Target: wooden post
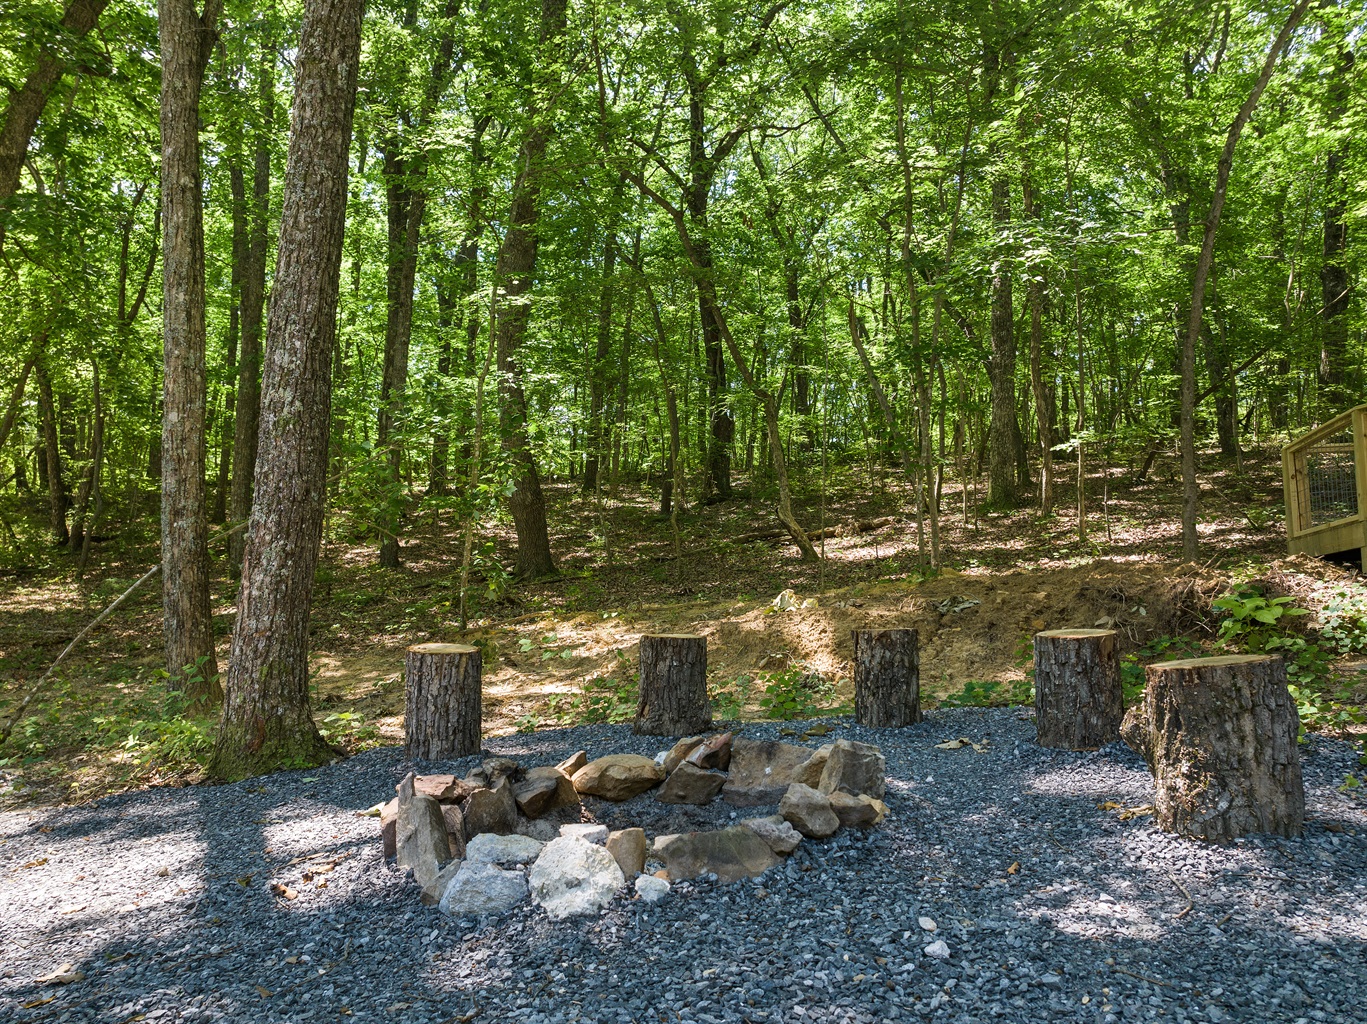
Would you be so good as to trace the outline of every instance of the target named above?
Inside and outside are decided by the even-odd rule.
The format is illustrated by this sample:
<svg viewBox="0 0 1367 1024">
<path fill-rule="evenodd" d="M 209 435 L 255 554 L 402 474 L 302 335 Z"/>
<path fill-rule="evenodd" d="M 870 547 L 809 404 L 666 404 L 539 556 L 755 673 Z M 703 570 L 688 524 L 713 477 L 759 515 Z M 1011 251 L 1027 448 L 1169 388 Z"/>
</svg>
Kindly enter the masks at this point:
<svg viewBox="0 0 1367 1024">
<path fill-rule="evenodd" d="M 688 634 L 642 635 L 640 645 L 639 701 L 633 732 L 650 735 L 686 735 L 704 731 L 711 726 L 711 711 L 706 689 L 707 646 L 705 637 Z"/>
<path fill-rule="evenodd" d="M 1297 739 L 1300 719 L 1287 688 L 1285 666 L 1280 656 L 1254 655 L 1189 659 L 1149 665 L 1144 702 L 1127 713 L 1122 729 L 1124 741 L 1144 757 L 1156 779 L 1155 816 L 1160 829 L 1221 843 L 1254 833 L 1272 833 L 1287 837 L 1300 835 L 1304 818 L 1305 801 Z"/>
<path fill-rule="evenodd" d="M 1035 694 L 1037 741 L 1041 746 L 1073 750 L 1093 750 L 1119 739 L 1119 729 L 1124 712 L 1117 638 L 1114 630 L 1080 629 L 1053 630 L 1037 633 L 1034 638 Z"/>
<path fill-rule="evenodd" d="M 406 656 L 406 712 L 405 719 L 406 757 L 433 760 L 462 757 L 479 753 L 482 733 L 481 688 L 482 657 L 479 648 L 462 644 L 425 643 L 409 647 Z"/>
<path fill-rule="evenodd" d="M 1350 419 L 1352 436 L 1357 504 L 1357 518 L 1359 523 L 1361 546 L 1359 550 L 1360 559 L 1359 566 L 1362 572 L 1367 574 L 1367 524 L 1367 483 L 1367 408 L 1360 406 L 1353 410 Z"/>
<path fill-rule="evenodd" d="M 855 698 L 854 703 L 856 721 L 861 725 L 884 728 L 899 728 L 921 721 L 919 702 L 919 656 L 918 633 L 915 629 L 852 630 Z"/>
</svg>

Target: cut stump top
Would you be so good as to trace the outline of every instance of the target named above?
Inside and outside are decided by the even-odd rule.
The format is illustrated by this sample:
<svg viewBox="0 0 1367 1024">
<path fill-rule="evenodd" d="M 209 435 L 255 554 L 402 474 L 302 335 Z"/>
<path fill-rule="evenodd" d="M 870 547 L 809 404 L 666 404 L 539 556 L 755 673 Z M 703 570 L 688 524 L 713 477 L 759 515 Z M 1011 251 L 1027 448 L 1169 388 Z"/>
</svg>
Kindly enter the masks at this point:
<svg viewBox="0 0 1367 1024">
<path fill-rule="evenodd" d="M 411 653 L 433 655 L 464 655 L 478 652 L 479 648 L 471 645 L 454 643 L 424 643 L 410 646 L 406 649 Z"/>
<path fill-rule="evenodd" d="M 1153 663 L 1147 667 L 1154 669 L 1193 669 L 1210 668 L 1246 664 L 1254 664 L 1272 661 L 1280 656 L 1265 654 L 1250 654 L 1248 655 L 1231 655 L 1183 659 Z"/>
<path fill-rule="evenodd" d="M 1034 635 L 1051 638 L 1082 638 L 1116 634 L 1115 630 L 1111 629 L 1089 628 L 1066 628 L 1038 632 Z"/>
<path fill-rule="evenodd" d="M 705 638 L 700 634 L 674 633 L 658 633 L 656 634 L 643 634 L 641 639 L 668 639 L 691 640 L 701 640 Z"/>
</svg>

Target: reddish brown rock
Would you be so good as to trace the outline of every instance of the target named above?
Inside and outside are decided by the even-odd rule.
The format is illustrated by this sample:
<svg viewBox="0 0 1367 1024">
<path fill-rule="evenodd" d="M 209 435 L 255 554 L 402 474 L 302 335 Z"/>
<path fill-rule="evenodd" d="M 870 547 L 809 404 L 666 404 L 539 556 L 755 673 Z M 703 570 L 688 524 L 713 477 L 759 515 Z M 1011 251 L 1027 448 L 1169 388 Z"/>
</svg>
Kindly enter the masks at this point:
<svg viewBox="0 0 1367 1024">
<path fill-rule="evenodd" d="M 685 759 L 689 763 L 701 768 L 725 771 L 729 768 L 734 735 L 730 731 L 709 737 L 690 751 Z"/>
<path fill-rule="evenodd" d="M 514 831 L 518 820 L 517 807 L 512 783 L 506 778 L 501 778 L 492 788 L 475 790 L 462 807 L 464 815 L 464 832 L 467 839 L 481 833 L 508 834 Z"/>
<path fill-rule="evenodd" d="M 556 766 L 561 771 L 571 778 L 577 771 L 585 766 L 588 762 L 586 751 L 580 749 Z"/>
<path fill-rule="evenodd" d="M 446 826 L 451 855 L 452 859 L 464 859 L 466 843 L 464 827 L 464 816 L 458 804 L 441 804 L 442 813 Z"/>
<path fill-rule="evenodd" d="M 383 855 L 386 859 L 396 857 L 396 824 L 398 815 L 399 799 L 395 797 L 386 803 L 381 810 L 381 831 L 383 850 Z"/>
<path fill-rule="evenodd" d="M 667 775 L 672 773 L 696 748 L 703 744 L 705 737 L 697 735 L 679 739 L 669 750 L 663 763 L 663 768 Z"/>
<path fill-rule="evenodd" d="M 515 798 L 520 811 L 529 818 L 536 818 L 566 806 L 578 806 L 580 801 L 571 779 L 556 767 L 532 768 L 526 773 L 526 777 L 514 787 Z"/>
<path fill-rule="evenodd" d="M 418 776 L 414 778 L 415 793 L 432 797 L 440 802 L 458 802 L 467 798 L 473 789 L 469 784 L 453 775 L 444 774 L 440 775 Z"/>
</svg>

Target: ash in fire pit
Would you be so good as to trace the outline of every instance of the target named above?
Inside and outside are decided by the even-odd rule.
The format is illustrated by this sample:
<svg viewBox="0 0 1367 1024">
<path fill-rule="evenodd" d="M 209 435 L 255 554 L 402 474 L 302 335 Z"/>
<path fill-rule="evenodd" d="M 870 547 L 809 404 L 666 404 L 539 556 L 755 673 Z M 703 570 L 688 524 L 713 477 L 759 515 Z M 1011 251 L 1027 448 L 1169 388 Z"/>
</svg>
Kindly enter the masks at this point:
<svg viewBox="0 0 1367 1024">
<path fill-rule="evenodd" d="M 510 758 L 489 758 L 461 779 L 451 775 L 406 776 L 380 814 L 384 851 L 424 889 L 424 900 L 455 917 L 496 916 L 530 897 L 554 919 L 598 913 L 629 884 L 639 898 L 654 902 L 667 896 L 672 882 L 712 875 L 725 883 L 758 876 L 778 864 L 804 840 L 825 840 L 843 827 L 874 827 L 884 819 L 885 760 L 877 746 L 840 739 L 816 749 L 775 741 L 759 741 L 723 734 L 686 737 L 653 758 L 635 754 L 611 754 L 591 760 L 581 750 L 554 767 L 523 768 Z M 719 818 L 717 802 L 750 812 L 744 819 L 736 809 Z"/>
</svg>

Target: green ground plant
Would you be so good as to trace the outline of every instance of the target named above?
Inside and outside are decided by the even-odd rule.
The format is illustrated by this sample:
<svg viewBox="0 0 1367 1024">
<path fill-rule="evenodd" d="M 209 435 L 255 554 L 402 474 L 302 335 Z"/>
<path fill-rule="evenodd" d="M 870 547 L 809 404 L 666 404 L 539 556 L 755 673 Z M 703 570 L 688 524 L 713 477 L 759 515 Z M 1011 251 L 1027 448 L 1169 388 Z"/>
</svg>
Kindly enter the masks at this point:
<svg viewBox="0 0 1367 1024">
<path fill-rule="evenodd" d="M 1309 610 L 1295 606 L 1292 597 L 1267 598 L 1254 587 L 1242 586 L 1211 604 L 1225 614 L 1218 627 L 1219 641 L 1230 652 L 1278 654 L 1285 660 L 1289 690 L 1297 705 L 1302 731 L 1341 731 L 1367 721 L 1367 716 L 1353 701 L 1352 688 L 1334 666 L 1335 659 L 1367 650 L 1367 595 L 1346 588 L 1334 591 L 1321 614 L 1319 629 L 1302 632 L 1292 627 L 1293 621 L 1311 614 Z"/>
<path fill-rule="evenodd" d="M 757 703 L 764 717 L 773 720 L 793 720 L 845 713 L 848 709 L 835 705 L 835 683 L 818 672 L 799 667 L 795 667 L 759 676 L 757 682 L 763 683 L 762 691 Z"/>
</svg>

